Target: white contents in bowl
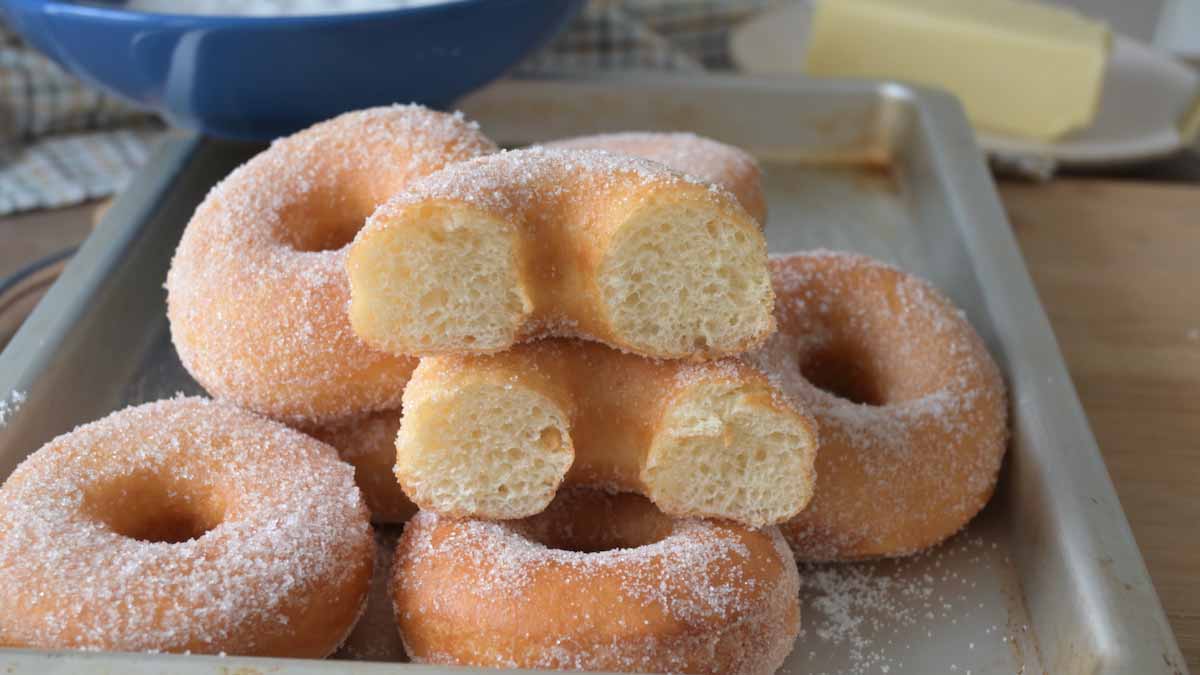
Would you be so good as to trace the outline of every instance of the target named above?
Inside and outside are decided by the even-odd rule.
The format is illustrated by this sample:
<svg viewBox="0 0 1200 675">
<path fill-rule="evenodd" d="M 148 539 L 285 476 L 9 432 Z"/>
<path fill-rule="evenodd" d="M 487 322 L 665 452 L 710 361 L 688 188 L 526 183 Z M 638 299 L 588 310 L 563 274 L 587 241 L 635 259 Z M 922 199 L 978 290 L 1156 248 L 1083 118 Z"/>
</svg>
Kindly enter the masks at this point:
<svg viewBox="0 0 1200 675">
<path fill-rule="evenodd" d="M 170 14 L 258 16 L 287 16 L 341 14 L 379 11 L 444 3 L 450 0 L 128 0 L 122 7 L 136 11 Z"/>
</svg>

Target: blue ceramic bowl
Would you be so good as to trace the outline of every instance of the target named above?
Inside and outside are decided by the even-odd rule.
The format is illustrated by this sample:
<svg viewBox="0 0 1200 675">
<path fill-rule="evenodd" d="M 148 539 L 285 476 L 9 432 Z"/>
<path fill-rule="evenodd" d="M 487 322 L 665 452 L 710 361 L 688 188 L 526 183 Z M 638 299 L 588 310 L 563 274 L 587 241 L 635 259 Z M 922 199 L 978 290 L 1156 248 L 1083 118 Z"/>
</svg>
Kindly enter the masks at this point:
<svg viewBox="0 0 1200 675">
<path fill-rule="evenodd" d="M 395 102 L 415 101 L 434 107 L 447 107 L 462 95 L 491 81 L 553 36 L 582 4 L 583 0 L 451 0 L 445 3 L 374 12 L 315 16 L 251 17 L 152 14 L 126 10 L 117 5 L 77 4 L 68 0 L 0 0 L 0 9 L 10 26 L 41 51 L 87 82 L 164 114 L 172 123 L 227 138 L 266 139 L 287 134 L 344 111 Z"/>
</svg>

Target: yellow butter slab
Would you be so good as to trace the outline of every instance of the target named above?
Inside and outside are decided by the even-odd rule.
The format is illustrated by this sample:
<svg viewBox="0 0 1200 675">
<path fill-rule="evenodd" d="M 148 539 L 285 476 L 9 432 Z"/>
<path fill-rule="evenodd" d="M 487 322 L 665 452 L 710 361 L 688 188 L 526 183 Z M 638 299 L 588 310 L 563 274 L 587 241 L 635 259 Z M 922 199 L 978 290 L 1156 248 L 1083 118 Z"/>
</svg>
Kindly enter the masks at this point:
<svg viewBox="0 0 1200 675">
<path fill-rule="evenodd" d="M 946 89 L 958 95 L 973 123 L 982 128 L 1047 141 L 1089 125 L 1096 115 L 1111 36 L 1105 25 L 1069 11 L 1024 0 L 822 0 L 815 11 L 805 70 L 816 76 L 893 79 Z"/>
</svg>

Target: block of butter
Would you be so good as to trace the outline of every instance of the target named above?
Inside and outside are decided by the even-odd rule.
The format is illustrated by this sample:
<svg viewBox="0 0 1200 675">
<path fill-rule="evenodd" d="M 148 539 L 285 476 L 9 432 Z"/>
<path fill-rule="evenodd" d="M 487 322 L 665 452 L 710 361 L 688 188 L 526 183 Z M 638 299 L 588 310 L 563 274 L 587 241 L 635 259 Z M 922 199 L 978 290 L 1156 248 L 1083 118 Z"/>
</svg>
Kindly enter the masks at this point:
<svg viewBox="0 0 1200 675">
<path fill-rule="evenodd" d="M 807 72 L 816 76 L 891 79 L 946 89 L 958 96 L 976 127 L 1048 142 L 1089 124 L 1096 115 L 1111 36 L 1106 26 L 1070 11 L 1023 0 L 819 0 L 814 14 L 805 67 Z"/>
</svg>

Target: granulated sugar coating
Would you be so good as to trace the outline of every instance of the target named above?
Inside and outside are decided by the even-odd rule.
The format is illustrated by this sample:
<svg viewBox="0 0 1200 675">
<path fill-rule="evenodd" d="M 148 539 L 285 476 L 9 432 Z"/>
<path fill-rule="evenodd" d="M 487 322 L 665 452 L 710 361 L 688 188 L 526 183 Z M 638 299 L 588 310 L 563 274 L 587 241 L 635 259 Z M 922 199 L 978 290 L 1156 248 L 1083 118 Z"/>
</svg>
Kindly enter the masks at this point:
<svg viewBox="0 0 1200 675">
<path fill-rule="evenodd" d="M 622 132 L 569 138 L 547 143 L 543 147 L 562 149 L 593 149 L 637 156 L 661 163 L 674 169 L 728 189 L 752 216 L 761 223 L 766 223 L 766 204 L 761 185 L 759 166 L 755 159 L 742 149 L 689 133 Z"/>
<path fill-rule="evenodd" d="M 229 405 L 196 398 L 178 398 L 126 409 L 54 439 L 24 461 L 0 489 L 0 644 L 43 649 L 76 648 L 116 651 L 158 651 L 313 657 L 327 656 L 343 641 L 363 607 L 374 551 L 367 515 L 349 466 L 340 462 L 330 447 L 283 426 Z"/>
<path fill-rule="evenodd" d="M 756 531 L 711 521 L 666 519 L 641 497 L 580 489 L 564 492 L 545 513 L 528 520 L 505 523 L 451 520 L 423 511 L 410 521 L 398 547 L 393 582 L 397 616 L 409 655 L 421 662 L 483 666 L 607 671 L 770 674 L 783 662 L 798 631 L 798 577 L 785 543 L 775 528 Z"/>
<path fill-rule="evenodd" d="M 179 245 L 166 284 L 172 337 L 185 368 L 212 394 L 278 419 L 300 423 L 317 423 L 395 407 L 416 360 L 375 352 L 354 336 L 345 313 L 349 295 L 344 269 L 345 246 L 375 207 L 413 180 L 456 161 L 494 152 L 496 146 L 460 115 L 439 113 L 417 106 L 393 106 L 348 113 L 278 141 L 216 185 L 196 211 Z"/>
<path fill-rule="evenodd" d="M 823 560 L 905 555 L 934 544 L 957 532 L 984 506 L 992 492 L 1007 443 L 1007 406 L 1003 382 L 982 341 L 958 310 L 929 284 L 882 263 L 859 255 L 820 251 L 773 258 L 771 262 L 780 330 L 751 358 L 784 393 L 805 404 L 818 421 L 820 440 L 817 462 L 817 492 L 807 510 L 781 527 L 800 560 Z"/>
<path fill-rule="evenodd" d="M 366 227 L 382 227 L 406 205 L 430 200 L 443 199 L 465 202 L 500 213 L 511 213 L 518 210 L 556 210 L 561 200 L 582 197 L 604 203 L 604 209 L 618 212 L 645 189 L 676 184 L 689 184 L 709 187 L 715 198 L 732 199 L 733 195 L 722 187 L 676 171 L 660 163 L 639 157 L 597 150 L 561 150 L 535 146 L 525 149 L 505 151 L 455 164 L 415 182 L 377 210 Z M 521 222 L 524 218 L 513 216 L 510 221 Z"/>
</svg>

